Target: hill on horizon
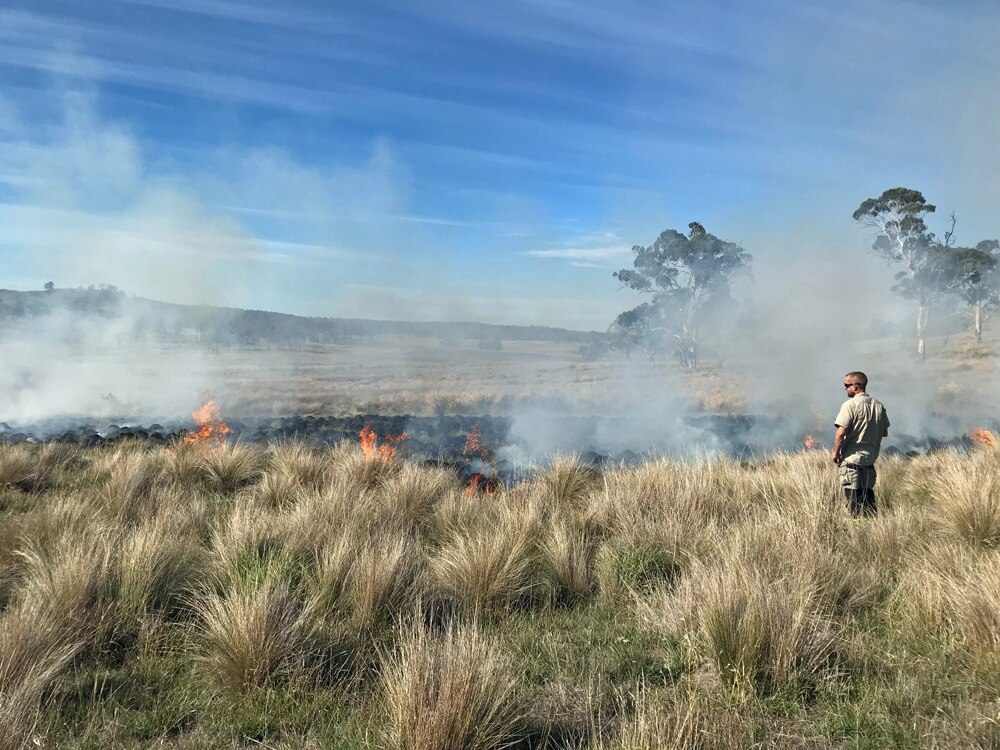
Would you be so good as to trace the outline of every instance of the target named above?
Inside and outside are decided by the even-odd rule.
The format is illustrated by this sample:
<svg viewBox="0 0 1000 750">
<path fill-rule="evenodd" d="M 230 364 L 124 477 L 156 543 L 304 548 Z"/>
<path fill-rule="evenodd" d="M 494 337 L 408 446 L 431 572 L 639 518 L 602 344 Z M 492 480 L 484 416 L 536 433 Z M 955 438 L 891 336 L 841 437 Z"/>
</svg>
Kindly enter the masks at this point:
<svg viewBox="0 0 1000 750">
<path fill-rule="evenodd" d="M 309 317 L 262 310 L 171 303 L 130 295 L 111 285 L 101 285 L 96 287 L 22 291 L 0 289 L 0 331 L 34 323 L 44 326 L 47 320 L 55 321 L 65 315 L 74 326 L 101 326 L 115 330 L 117 335 L 166 344 L 199 343 L 222 347 L 258 346 L 297 347 L 313 344 L 361 343 L 376 337 L 395 336 L 439 339 L 443 343 L 477 342 L 485 348 L 500 348 L 503 341 L 527 341 L 587 343 L 597 336 L 596 332 L 571 330 L 557 327 L 509 325 L 471 322 L 400 321 L 344 318 Z"/>
</svg>

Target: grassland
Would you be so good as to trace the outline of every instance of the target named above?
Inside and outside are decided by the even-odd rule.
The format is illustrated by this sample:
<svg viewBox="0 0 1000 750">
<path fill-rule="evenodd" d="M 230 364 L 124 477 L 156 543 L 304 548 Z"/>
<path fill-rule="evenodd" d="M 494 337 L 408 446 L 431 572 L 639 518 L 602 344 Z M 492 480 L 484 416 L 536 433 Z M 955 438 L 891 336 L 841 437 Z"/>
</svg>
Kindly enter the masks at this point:
<svg viewBox="0 0 1000 750">
<path fill-rule="evenodd" d="M 881 463 L 879 518 L 855 522 L 845 513 L 826 454 L 802 452 L 759 465 L 655 462 L 597 473 L 569 457 L 556 460 L 530 480 L 490 495 L 467 496 L 455 477 L 441 468 L 367 459 L 347 443 L 319 454 L 297 445 L 152 448 L 137 444 L 86 450 L 62 445 L 0 447 L 0 747 L 127 748 L 398 748 L 412 750 L 475 748 L 748 748 L 1000 747 L 1000 454 L 989 450 Z"/>
</svg>

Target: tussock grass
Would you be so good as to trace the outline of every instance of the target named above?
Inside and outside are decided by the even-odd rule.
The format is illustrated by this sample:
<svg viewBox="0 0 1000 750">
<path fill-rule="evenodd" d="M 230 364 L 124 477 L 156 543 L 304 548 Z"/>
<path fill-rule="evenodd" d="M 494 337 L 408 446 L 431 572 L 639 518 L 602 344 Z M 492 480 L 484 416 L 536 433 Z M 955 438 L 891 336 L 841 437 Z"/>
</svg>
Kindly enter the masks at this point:
<svg viewBox="0 0 1000 750">
<path fill-rule="evenodd" d="M 457 531 L 451 535 L 429 560 L 431 576 L 436 595 L 443 601 L 469 615 L 478 616 L 502 613 L 537 592 L 540 583 L 533 540 L 524 528 L 509 522 L 496 528 L 474 528 L 465 533 Z"/>
<path fill-rule="evenodd" d="M 675 590 L 661 591 L 650 601 L 639 601 L 640 611 L 652 625 L 675 637 L 688 637 L 694 659 L 708 662 L 721 682 L 740 693 L 768 695 L 777 691 L 797 690 L 813 681 L 834 656 L 838 633 L 834 626 L 837 613 L 876 606 L 880 587 L 872 571 L 854 566 L 855 560 L 824 543 L 825 530 L 820 525 L 811 532 L 778 516 L 761 525 L 740 525 L 720 534 L 715 554 L 697 560 Z"/>
<path fill-rule="evenodd" d="M 413 548 L 414 542 L 407 537 L 382 534 L 363 538 L 357 530 L 341 534 L 318 555 L 312 584 L 315 595 L 313 606 L 317 616 L 325 620 L 337 619 L 356 631 L 367 631 L 390 622 L 416 601 L 418 592 L 416 587 L 421 578 L 420 555 Z"/>
<path fill-rule="evenodd" d="M 245 693 L 291 676 L 300 668 L 309 643 L 310 621 L 288 584 L 277 575 L 265 574 L 263 582 L 239 581 L 223 593 L 207 592 L 195 602 L 195 608 L 204 624 L 204 652 L 202 657 L 206 672 L 223 688 L 238 693 Z"/>
<path fill-rule="evenodd" d="M 46 488 L 52 480 L 54 473 L 63 467 L 72 457 L 72 449 L 61 444 L 51 443 L 43 446 L 21 445 L 0 445 L 0 488 L 11 487 L 27 492 L 35 492 Z"/>
<path fill-rule="evenodd" d="M 247 575 L 256 575 L 261 564 L 265 564 L 265 569 L 284 549 L 284 536 L 277 516 L 251 502 L 241 502 L 230 508 L 229 512 L 221 515 L 212 534 L 210 546 L 211 559 L 215 567 L 215 573 L 224 586 L 231 581 L 235 582 Z"/>
<path fill-rule="evenodd" d="M 993 452 L 979 451 L 964 461 L 954 460 L 942 463 L 938 471 L 926 478 L 926 488 L 935 501 L 946 529 L 955 536 L 972 545 L 992 548 L 1000 545 L 1000 461 Z"/>
<path fill-rule="evenodd" d="M 4 727 L 0 735 L 0 750 L 16 750 L 37 745 L 35 731 L 41 718 L 40 711 L 43 699 L 57 680 L 67 669 L 73 659 L 86 645 L 86 638 L 65 627 L 66 622 L 48 617 L 46 613 L 27 605 L 0 615 L 0 726 Z"/>
<path fill-rule="evenodd" d="M 401 472 L 403 468 L 403 462 L 397 458 L 383 460 L 377 457 L 367 457 L 356 444 L 345 443 L 329 454 L 333 470 L 346 482 L 354 485 L 361 491 L 373 490 Z"/>
<path fill-rule="evenodd" d="M 572 602 L 584 599 L 590 595 L 596 587 L 595 560 L 597 552 L 597 546 L 593 538 L 573 520 L 556 519 L 549 528 L 540 546 L 540 550 L 554 602 Z"/>
<path fill-rule="evenodd" d="M 98 508 L 107 515 L 110 521 L 123 524 L 134 522 L 144 511 L 144 506 L 150 497 L 159 469 L 147 454 L 134 449 L 116 451 L 106 456 L 96 469 L 102 480 L 95 494 L 94 501 Z"/>
<path fill-rule="evenodd" d="M 48 544 L 38 544 L 30 540 L 20 552 L 23 561 L 20 572 L 21 580 L 13 595 L 19 608 L 33 607 L 45 612 L 46 616 L 63 623 L 68 630 L 81 624 L 93 614 L 101 596 L 108 588 L 109 568 L 111 551 L 109 538 L 90 534 L 78 537 L 64 534 Z"/>
<path fill-rule="evenodd" d="M 454 473 L 442 468 L 423 468 L 405 464 L 398 473 L 385 476 L 379 489 L 380 504 L 388 526 L 404 530 L 412 530 L 430 516 L 436 504 L 444 498 L 459 491 Z"/>
<path fill-rule="evenodd" d="M 182 510 L 164 511 L 139 525 L 122 540 L 117 556 L 115 571 L 116 597 L 113 603 L 120 628 L 135 629 L 155 613 L 167 613 L 180 605 L 201 576 L 206 564 L 206 552 L 194 535 L 194 518 Z"/>
<path fill-rule="evenodd" d="M 301 486 L 294 476 L 282 471 L 271 470 L 264 473 L 256 484 L 250 489 L 250 496 L 254 504 L 273 510 L 293 507 L 301 500 L 303 493 Z"/>
<path fill-rule="evenodd" d="M 0 726 L 0 748 L 34 746 L 500 747 L 508 744 L 525 749 L 682 747 L 990 746 L 1000 668 L 1000 571 L 996 499 L 999 471 L 996 455 L 985 451 L 886 461 L 879 469 L 879 517 L 851 520 L 826 455 L 803 453 L 747 465 L 721 460 L 681 463 L 664 460 L 599 472 L 565 456 L 526 480 L 490 495 L 468 497 L 451 471 L 399 460 L 369 460 L 351 442 L 320 452 L 301 446 L 150 446 L 134 442 L 99 448 L 0 445 Z"/>
<path fill-rule="evenodd" d="M 196 446 L 200 449 L 199 464 L 202 472 L 209 486 L 214 490 L 224 493 L 231 493 L 242 487 L 258 480 L 264 469 L 265 458 L 260 451 L 251 446 L 236 442 L 210 446 Z"/>
<path fill-rule="evenodd" d="M 587 493 L 598 484 L 600 476 L 593 468 L 583 463 L 577 455 L 556 456 L 546 469 L 540 473 L 538 478 L 548 501 L 558 508 L 572 507 L 582 503 Z"/>
<path fill-rule="evenodd" d="M 332 539 L 339 538 L 347 529 L 378 527 L 379 513 L 373 512 L 373 496 L 371 492 L 360 488 L 352 482 L 339 479 L 320 490 L 300 493 L 296 504 L 275 518 L 274 524 L 281 526 L 280 534 L 287 549 L 303 559 L 315 557 Z"/>
<path fill-rule="evenodd" d="M 752 729 L 746 715 L 698 693 L 684 693 L 675 690 L 665 695 L 652 694 L 648 688 L 640 686 L 635 708 L 613 733 L 607 733 L 591 746 L 595 750 L 660 750 L 666 748 L 681 750 L 735 750 L 754 746 Z"/>
<path fill-rule="evenodd" d="M 202 446 L 188 443 L 184 440 L 179 440 L 167 449 L 158 453 L 161 475 L 180 489 L 199 485 L 203 477 Z"/>
<path fill-rule="evenodd" d="M 97 538 L 76 538 L 65 535 L 46 545 L 30 544 L 19 552 L 23 559 L 20 584 L 14 594 L 14 604 L 0 618 L 0 727 L 0 748 L 19 748 L 37 744 L 34 733 L 39 721 L 42 701 L 78 654 L 91 644 L 101 625 L 101 592 L 106 588 L 109 549 L 103 539 Z"/>
<path fill-rule="evenodd" d="M 431 635 L 421 628 L 413 628 L 401 644 L 398 654 L 389 660 L 384 681 L 385 704 L 389 718 L 387 732 L 391 745 L 400 750 L 490 750 L 513 744 L 522 709 L 518 704 L 518 682 L 509 659 L 473 626 L 450 628 L 440 635 Z"/>
<path fill-rule="evenodd" d="M 293 442 L 281 444 L 275 447 L 271 455 L 269 474 L 283 478 L 292 486 L 315 491 L 323 489 L 332 479 L 331 464 L 327 457 L 305 445 Z"/>
</svg>

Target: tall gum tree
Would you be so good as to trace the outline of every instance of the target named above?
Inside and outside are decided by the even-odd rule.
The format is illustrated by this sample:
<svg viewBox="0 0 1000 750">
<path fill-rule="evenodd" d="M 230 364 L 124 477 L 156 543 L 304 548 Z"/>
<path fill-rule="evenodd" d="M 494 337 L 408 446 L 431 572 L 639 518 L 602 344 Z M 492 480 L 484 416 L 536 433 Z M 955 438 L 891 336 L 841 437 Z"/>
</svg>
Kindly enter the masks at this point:
<svg viewBox="0 0 1000 750">
<path fill-rule="evenodd" d="M 676 355 L 682 367 L 693 369 L 698 365 L 700 329 L 713 311 L 730 300 L 729 294 L 732 278 L 739 272 L 748 270 L 752 257 L 738 244 L 722 240 L 706 231 L 698 222 L 691 222 L 688 236 L 672 229 L 664 231 L 649 247 L 634 246 L 633 269 L 622 269 L 612 274 L 626 287 L 651 296 L 648 301 L 619 315 L 611 328 L 612 335 L 631 343 L 639 342 L 651 361 L 664 342 L 673 339 Z"/>
<path fill-rule="evenodd" d="M 897 275 L 897 282 L 893 289 L 905 297 L 915 299 L 918 307 L 916 325 L 918 355 L 922 361 L 926 356 L 925 336 L 933 302 L 942 290 L 943 257 L 948 249 L 949 234 L 944 245 L 935 242 L 934 235 L 929 232 L 923 218 L 937 209 L 928 203 L 919 191 L 898 187 L 883 192 L 881 196 L 865 200 L 852 215 L 855 220 L 876 231 L 876 238 L 872 247 L 878 254 L 892 262 L 901 264 L 903 268 Z"/>
</svg>

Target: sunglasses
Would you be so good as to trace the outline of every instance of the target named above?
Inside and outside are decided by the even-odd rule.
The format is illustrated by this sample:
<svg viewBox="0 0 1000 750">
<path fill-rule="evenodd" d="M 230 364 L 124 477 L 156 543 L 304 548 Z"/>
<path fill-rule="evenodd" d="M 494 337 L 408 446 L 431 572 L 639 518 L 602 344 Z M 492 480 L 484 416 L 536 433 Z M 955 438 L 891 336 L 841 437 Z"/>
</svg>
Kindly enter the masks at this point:
<svg viewBox="0 0 1000 750">
<path fill-rule="evenodd" d="M 845 389 L 849 388 L 852 386 L 858 386 L 861 384 L 855 383 L 845 383 L 844 386 Z"/>
</svg>

